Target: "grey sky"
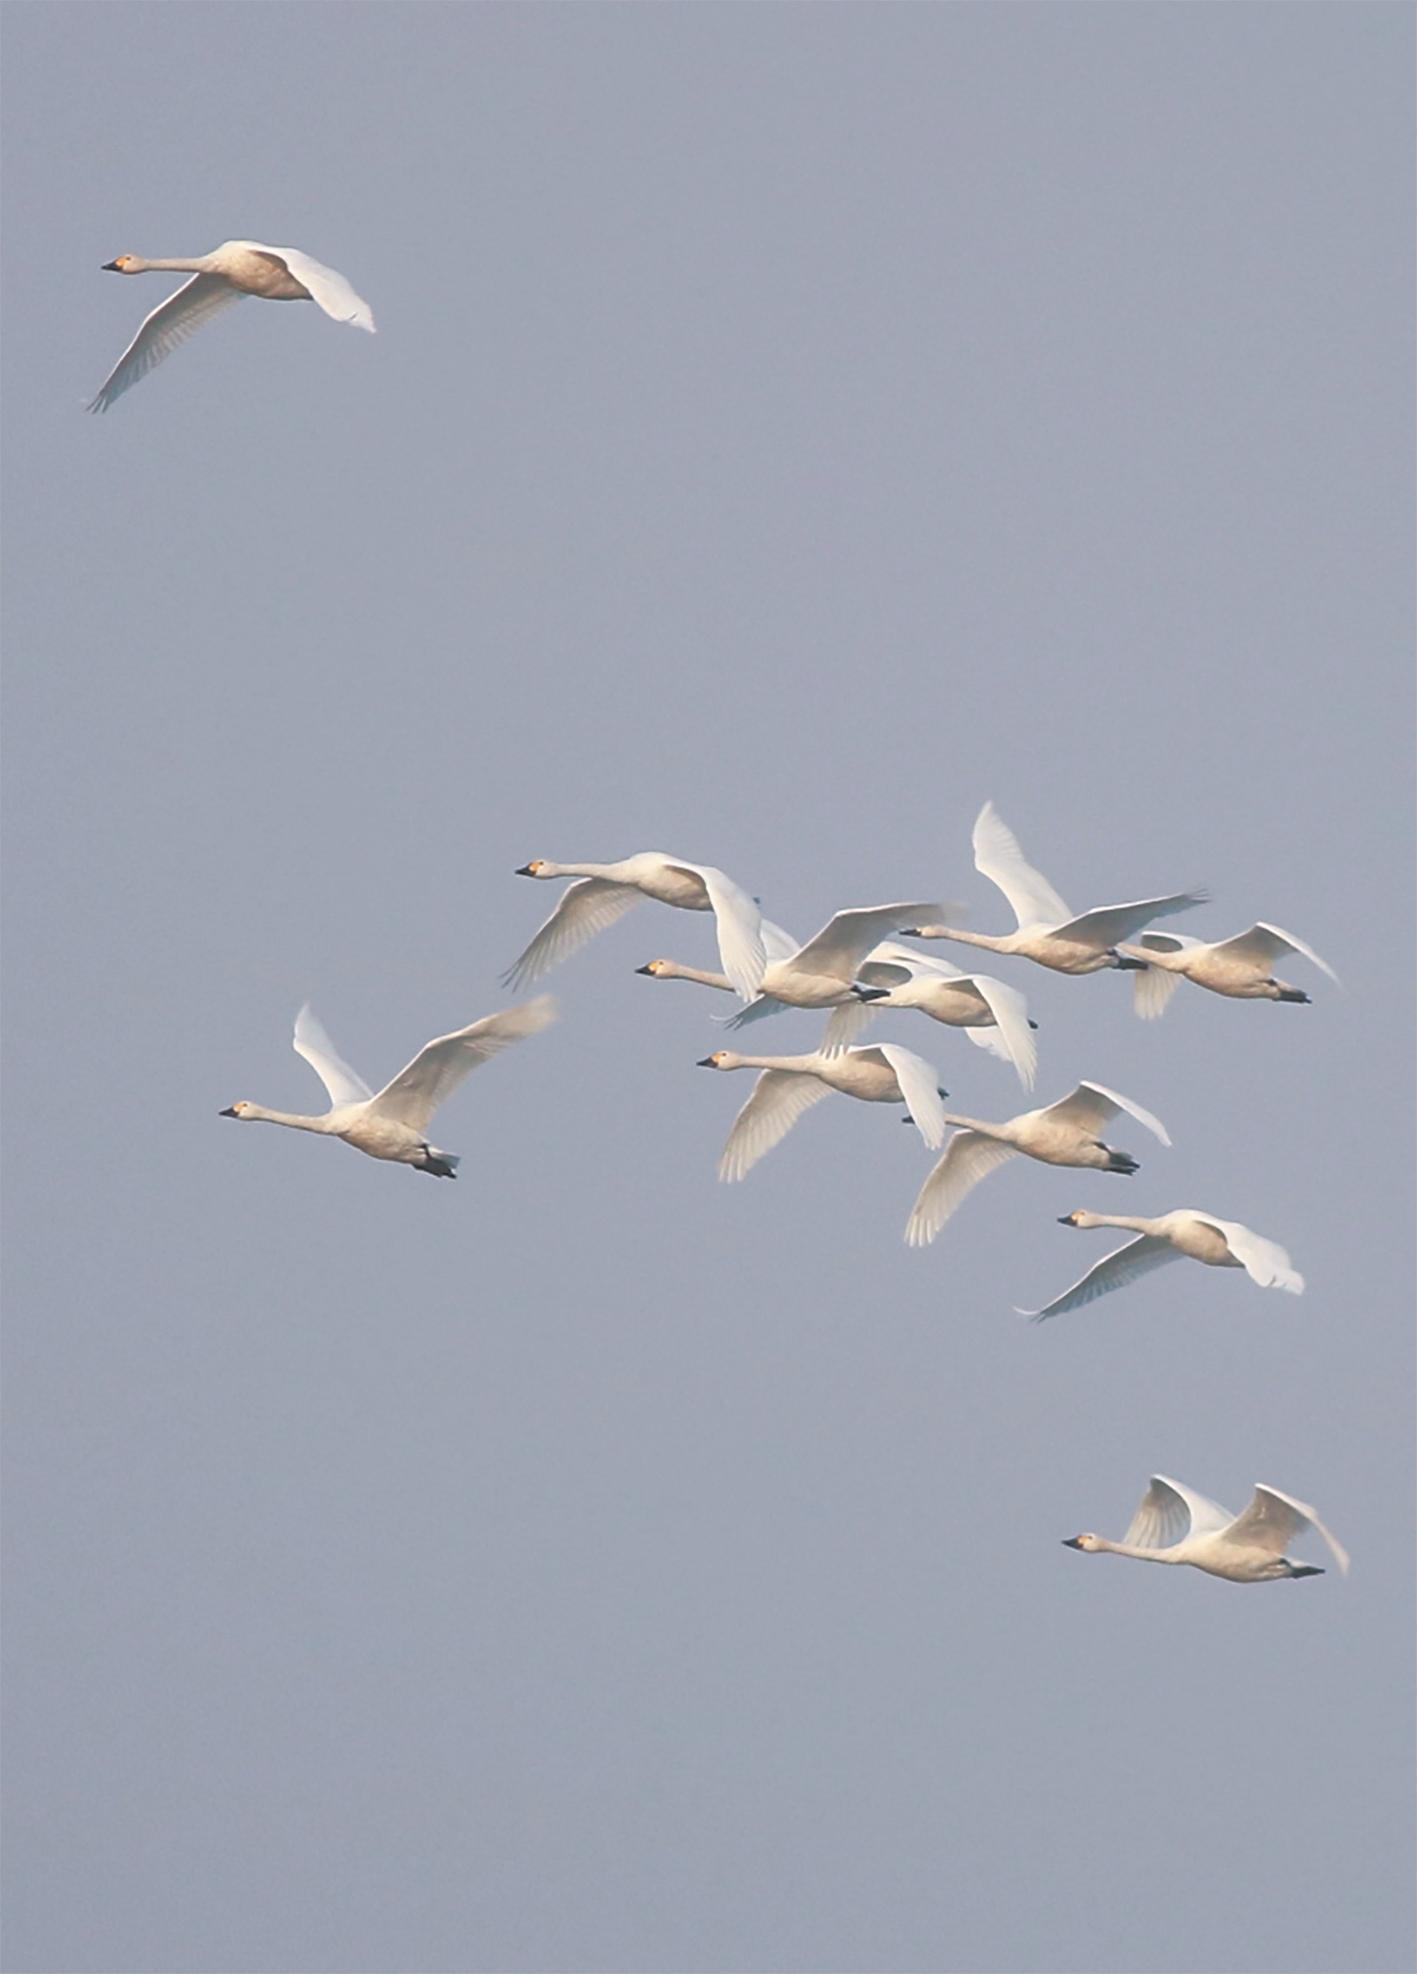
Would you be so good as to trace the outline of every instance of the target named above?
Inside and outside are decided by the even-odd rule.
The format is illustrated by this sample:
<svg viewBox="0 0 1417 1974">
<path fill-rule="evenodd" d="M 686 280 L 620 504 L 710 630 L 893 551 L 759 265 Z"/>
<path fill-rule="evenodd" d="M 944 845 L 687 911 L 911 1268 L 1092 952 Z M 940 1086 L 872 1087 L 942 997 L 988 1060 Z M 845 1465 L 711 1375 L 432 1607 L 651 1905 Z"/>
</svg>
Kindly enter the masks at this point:
<svg viewBox="0 0 1417 1974">
<path fill-rule="evenodd" d="M 1412 1758 L 1410 1076 L 1412 13 L 1404 7 L 150 7 L 65 5 L 7 10 L 8 1139 L 7 1968 L 80 1971 L 503 1970 L 1328 1974 L 1409 1966 Z M 464 1165 L 456 1188 L 215 1114 L 235 1098 L 314 1108 L 289 1022 L 308 995 L 351 1062 L 378 1083 L 426 1038 L 505 1004 L 497 979 L 557 895 L 513 867 L 658 848 L 723 865 L 801 935 L 841 905 L 943 894 L 1002 930 L 1003 902 L 969 865 L 969 824 L 987 795 L 1077 907 L 1205 882 L 1216 902 L 1187 925 L 1217 937 L 1266 916 L 1314 942 L 1349 990 L 1302 970 L 1311 1008 L 1233 1005 L 1184 987 L 1161 1025 L 1133 1021 L 1127 984 L 1000 963 L 1040 1020 L 1041 1102 L 1092 1075 L 1158 1112 L 1175 1149 L 1129 1130 L 1135 1180 L 1010 1167 L 922 1254 L 899 1239 L 927 1157 L 889 1111 L 829 1101 L 738 1188 L 712 1172 L 747 1081 L 699 1074 L 719 998 L 633 976 L 656 953 L 708 963 L 708 923 L 646 905 L 553 977 L 562 1023 L 477 1075 L 437 1120 Z M 1258 1478 L 1313 1500 L 1354 1553 L 1353 1576 L 1251 1590 L 1065 1551 L 1078 1528 L 1118 1533 L 1155 1468 L 1239 1507 Z M 247 304 L 207 329 L 101 420 L 81 409 L 166 283 L 99 274 L 114 253 L 193 254 L 235 235 L 297 245 L 345 272 L 376 311 L 376 340 L 299 309 Z M 1186 1204 L 1239 1218 L 1290 1247 L 1310 1286 L 1302 1300 L 1182 1268 L 1043 1330 L 1016 1321 L 1105 1249 L 1055 1216 Z M 879 1030 L 933 1057 L 960 1107 L 1000 1117 L 1021 1106 L 1010 1074 L 942 1028 L 902 1016 Z M 809 1047 L 818 1022 L 786 1014 L 761 1046 Z"/>
</svg>

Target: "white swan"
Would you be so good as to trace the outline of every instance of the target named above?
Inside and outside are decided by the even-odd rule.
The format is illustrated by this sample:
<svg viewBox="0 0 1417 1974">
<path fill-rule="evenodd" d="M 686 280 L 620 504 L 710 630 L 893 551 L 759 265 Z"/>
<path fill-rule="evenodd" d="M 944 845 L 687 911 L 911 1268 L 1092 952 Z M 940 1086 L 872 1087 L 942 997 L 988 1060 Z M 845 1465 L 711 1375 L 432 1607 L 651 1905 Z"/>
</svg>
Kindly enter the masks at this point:
<svg viewBox="0 0 1417 1974">
<path fill-rule="evenodd" d="M 1041 875 L 1027 863 L 1014 836 L 988 800 L 975 820 L 973 839 L 975 867 L 1003 891 L 1017 917 L 1017 931 L 997 937 L 939 925 L 917 927 L 910 936 L 947 939 L 1029 959 L 1065 974 L 1084 974 L 1107 968 L 1136 969 L 1146 963 L 1118 953 L 1117 942 L 1130 937 L 1152 919 L 1182 912 L 1206 901 L 1208 893 L 1195 891 L 1095 909 L 1077 917 Z"/>
<path fill-rule="evenodd" d="M 1242 1267 L 1259 1286 L 1302 1294 L 1305 1283 L 1283 1248 L 1242 1225 L 1191 1209 L 1178 1209 L 1154 1218 L 1100 1214 L 1080 1209 L 1060 1218 L 1060 1224 L 1081 1228 L 1116 1227 L 1133 1231 L 1137 1237 L 1097 1262 L 1074 1285 L 1038 1311 L 1017 1311 L 1038 1321 L 1077 1309 L 1167 1263 L 1186 1257 L 1216 1267 Z"/>
<path fill-rule="evenodd" d="M 312 300 L 333 319 L 374 332 L 375 326 L 370 308 L 342 275 L 297 250 L 241 240 L 226 242 L 202 257 L 148 260 L 127 253 L 104 265 L 104 270 L 134 275 L 150 271 L 190 272 L 193 277 L 149 314 L 88 408 L 96 412 L 106 411 L 113 402 L 221 309 L 249 294 L 272 300 Z"/>
<path fill-rule="evenodd" d="M 617 862 L 560 864 L 537 857 L 515 874 L 542 879 L 577 877 L 521 955 L 502 977 L 505 985 L 516 987 L 535 981 L 624 914 L 644 896 L 681 909 L 715 912 L 720 959 L 734 990 L 747 1002 L 757 993 L 767 962 L 759 909 L 754 899 L 719 869 L 647 851 Z"/>
<path fill-rule="evenodd" d="M 502 1011 L 425 1044 L 412 1061 L 377 1094 L 342 1060 L 307 1003 L 296 1017 L 293 1046 L 323 1081 L 333 1107 L 324 1115 L 308 1116 L 276 1111 L 242 1100 L 219 1113 L 248 1121 L 265 1121 L 339 1138 L 372 1157 L 405 1163 L 434 1176 L 455 1178 L 459 1157 L 431 1145 L 424 1134 L 435 1110 L 455 1090 L 469 1072 L 512 1043 L 541 1031 L 557 1017 L 553 998 L 543 996 L 523 1005 Z"/>
<path fill-rule="evenodd" d="M 1089 1532 L 1065 1540 L 1065 1546 L 1089 1553 L 1110 1553 L 1156 1563 L 1189 1565 L 1226 1580 L 1243 1583 L 1300 1578 L 1325 1573 L 1320 1567 L 1292 1562 L 1283 1552 L 1289 1543 L 1310 1528 L 1324 1539 L 1344 1575 L 1350 1567 L 1348 1554 L 1311 1507 L 1265 1485 L 1257 1483 L 1249 1506 L 1238 1516 L 1173 1479 L 1155 1475 L 1120 1543 Z"/>
<path fill-rule="evenodd" d="M 697 1066 L 726 1071 L 752 1067 L 761 1071 L 752 1093 L 735 1120 L 718 1166 L 719 1179 L 739 1181 L 764 1154 L 782 1141 L 802 1114 L 832 1091 L 873 1102 L 904 1103 L 927 1146 L 937 1148 L 944 1137 L 943 1095 L 933 1066 L 914 1053 L 891 1043 L 828 1054 L 823 1052 L 783 1057 L 748 1056 L 722 1049 L 701 1060 Z"/>
<path fill-rule="evenodd" d="M 786 1007 L 839 1010 L 822 1045 L 825 1053 L 847 1046 L 865 1015 L 864 997 L 854 985 L 859 965 L 886 932 L 940 907 L 904 903 L 842 910 L 801 947 L 782 928 L 765 921 L 762 926 L 767 962 L 756 997 L 727 1023 L 734 1029 Z M 732 989 L 727 976 L 661 958 L 636 970 L 655 978 L 687 980 L 718 988 Z"/>
<path fill-rule="evenodd" d="M 988 1173 L 1020 1153 L 1051 1164 L 1077 1166 L 1130 1175 L 1139 1168 L 1131 1155 L 1107 1147 L 1096 1134 L 1119 1110 L 1128 1113 L 1168 1146 L 1171 1141 L 1159 1120 L 1134 1102 L 1093 1082 L 1081 1082 L 1067 1097 L 1045 1108 L 1025 1113 L 999 1124 L 946 1113 L 945 1123 L 959 1127 L 922 1187 L 907 1223 L 905 1238 L 910 1246 L 930 1244 L 971 1189 Z"/>
<path fill-rule="evenodd" d="M 1339 985 L 1333 969 L 1307 944 L 1279 928 L 1259 921 L 1244 932 L 1219 942 L 1204 942 L 1186 935 L 1146 932 L 1132 945 L 1123 944 L 1120 951 L 1145 962 L 1146 970 L 1137 974 L 1134 981 L 1134 1012 L 1144 1020 L 1161 1016 L 1182 977 L 1219 995 L 1237 998 L 1257 998 L 1308 1004 L 1310 995 L 1273 976 L 1272 967 L 1286 953 L 1296 953 L 1311 961 Z"/>
<path fill-rule="evenodd" d="M 982 973 L 967 974 L 944 961 L 888 940 L 876 946 L 857 970 L 858 985 L 868 990 L 859 1003 L 858 1023 L 863 1025 L 878 1013 L 894 1009 L 915 1009 L 946 1025 L 962 1028 L 971 1042 L 1012 1064 L 1024 1088 L 1032 1089 L 1036 1075 L 1037 1051 L 1032 1032 L 1037 1026 L 1029 1017 L 1025 997 L 1013 987 Z M 853 1017 L 851 1009 L 844 1009 L 831 1019 L 823 1047 L 833 1047 L 837 1022 Z"/>
</svg>

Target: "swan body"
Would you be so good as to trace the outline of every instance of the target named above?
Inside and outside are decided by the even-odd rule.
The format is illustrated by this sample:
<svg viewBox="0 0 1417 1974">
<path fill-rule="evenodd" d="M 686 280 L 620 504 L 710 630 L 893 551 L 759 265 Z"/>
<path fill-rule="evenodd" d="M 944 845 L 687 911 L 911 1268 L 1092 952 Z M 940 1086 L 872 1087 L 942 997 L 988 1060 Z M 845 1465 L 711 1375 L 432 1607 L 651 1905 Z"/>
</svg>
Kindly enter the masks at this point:
<svg viewBox="0 0 1417 1974">
<path fill-rule="evenodd" d="M 1283 1248 L 1243 1225 L 1192 1209 L 1178 1209 L 1154 1218 L 1099 1214 L 1081 1209 L 1062 1217 L 1060 1224 L 1081 1228 L 1114 1227 L 1131 1230 L 1137 1237 L 1098 1262 L 1073 1285 L 1039 1311 L 1018 1311 L 1039 1321 L 1077 1309 L 1169 1262 L 1189 1258 L 1209 1266 L 1243 1268 L 1259 1286 L 1302 1294 L 1305 1283 Z"/>
<path fill-rule="evenodd" d="M 546 996 L 492 1015 L 426 1043 L 410 1063 L 376 1095 L 339 1055 L 307 1003 L 296 1017 L 293 1046 L 323 1081 L 332 1104 L 328 1113 L 312 1116 L 283 1113 L 244 1100 L 219 1113 L 248 1121 L 264 1121 L 339 1138 L 372 1157 L 404 1163 L 437 1177 L 455 1178 L 459 1157 L 431 1145 L 425 1134 L 434 1112 L 472 1070 L 512 1043 L 541 1031 L 556 1018 L 553 998 Z"/>
<path fill-rule="evenodd" d="M 1052 886 L 1025 859 L 1016 839 L 988 800 L 976 819 L 972 838 L 976 868 L 1003 891 L 1018 921 L 1015 932 L 994 937 L 937 924 L 915 928 L 911 936 L 955 941 L 1026 958 L 1064 974 L 1086 974 L 1106 968 L 1137 969 L 1146 963 L 1118 952 L 1118 942 L 1130 937 L 1154 919 L 1185 911 L 1207 900 L 1203 890 L 1174 894 L 1073 914 Z"/>
<path fill-rule="evenodd" d="M 1286 953 L 1296 953 L 1312 962 L 1338 984 L 1336 973 L 1312 948 L 1286 931 L 1265 922 L 1257 922 L 1245 932 L 1217 942 L 1204 942 L 1185 935 L 1145 932 L 1134 945 L 1123 945 L 1120 951 L 1145 963 L 1145 970 L 1137 973 L 1134 982 L 1134 1012 L 1143 1019 L 1157 1019 L 1164 1011 L 1182 977 L 1219 995 L 1235 998 L 1257 998 L 1307 1004 L 1311 996 L 1273 975 L 1272 968 Z"/>
<path fill-rule="evenodd" d="M 203 257 L 150 260 L 124 253 L 103 268 L 131 276 L 151 271 L 189 272 L 192 278 L 150 312 L 88 408 L 102 413 L 217 312 L 248 294 L 271 300 L 310 300 L 334 319 L 374 333 L 375 325 L 370 308 L 342 275 L 295 249 L 239 240 L 226 242 Z"/>
<path fill-rule="evenodd" d="M 1308 1505 L 1264 1484 L 1256 1484 L 1250 1503 L 1238 1516 L 1179 1482 L 1155 1475 L 1120 1543 L 1088 1532 L 1066 1540 L 1064 1545 L 1087 1553 L 1109 1553 L 1155 1563 L 1188 1565 L 1232 1582 L 1249 1583 L 1307 1577 L 1324 1573 L 1320 1567 L 1293 1562 L 1284 1552 L 1290 1542 L 1310 1529 L 1323 1538 L 1344 1575 L 1350 1567 L 1347 1552 Z"/>
<path fill-rule="evenodd" d="M 908 903 L 841 910 L 816 934 L 800 947 L 782 928 L 765 921 L 762 930 L 767 961 L 756 997 L 729 1020 L 734 1029 L 786 1007 L 842 1010 L 823 1043 L 826 1053 L 847 1046 L 865 1015 L 864 998 L 854 983 L 860 964 L 885 933 L 921 916 L 922 907 Z M 658 978 L 686 979 L 717 987 L 732 987 L 726 975 L 703 971 L 667 960 L 654 960 L 636 971 Z"/>
<path fill-rule="evenodd" d="M 767 962 L 760 912 L 755 900 L 721 870 L 646 851 L 618 862 L 561 864 L 538 858 L 519 868 L 516 874 L 539 879 L 576 878 L 526 948 L 504 975 L 502 983 L 515 988 L 535 981 L 619 918 L 644 896 L 681 909 L 714 912 L 723 971 L 735 992 L 748 1002 L 757 994 Z"/>
<path fill-rule="evenodd" d="M 719 1163 L 718 1176 L 723 1181 L 738 1181 L 770 1150 L 785 1137 L 802 1114 L 832 1091 L 870 1102 L 904 1103 L 926 1144 L 937 1149 L 944 1137 L 943 1095 L 933 1066 L 911 1051 L 890 1043 L 871 1047 L 779 1057 L 749 1056 L 722 1049 L 701 1060 L 698 1066 L 726 1071 L 753 1067 L 761 1072 L 748 1100 L 736 1118 Z"/>
<path fill-rule="evenodd" d="M 970 1041 L 1012 1064 L 1024 1088 L 1033 1088 L 1038 1056 L 1024 996 L 1011 986 L 984 974 L 967 974 L 943 961 L 888 940 L 876 946 L 857 970 L 857 981 L 867 989 L 880 990 L 861 1005 L 861 1020 L 892 1009 L 915 1009 L 944 1024 L 963 1029 Z M 829 1027 L 827 1046 L 831 1043 L 837 1016 Z"/>
<path fill-rule="evenodd" d="M 1020 1153 L 1050 1164 L 1082 1167 L 1130 1175 L 1139 1168 L 1134 1158 L 1103 1143 L 1096 1133 L 1118 1112 L 1126 1112 L 1168 1146 L 1171 1140 L 1159 1120 L 1134 1102 L 1096 1083 L 1082 1082 L 1066 1097 L 1045 1108 L 1023 1113 L 1001 1124 L 945 1113 L 945 1123 L 958 1127 L 918 1194 L 906 1227 L 906 1244 L 919 1247 L 931 1243 L 968 1193 L 988 1173 Z"/>
</svg>

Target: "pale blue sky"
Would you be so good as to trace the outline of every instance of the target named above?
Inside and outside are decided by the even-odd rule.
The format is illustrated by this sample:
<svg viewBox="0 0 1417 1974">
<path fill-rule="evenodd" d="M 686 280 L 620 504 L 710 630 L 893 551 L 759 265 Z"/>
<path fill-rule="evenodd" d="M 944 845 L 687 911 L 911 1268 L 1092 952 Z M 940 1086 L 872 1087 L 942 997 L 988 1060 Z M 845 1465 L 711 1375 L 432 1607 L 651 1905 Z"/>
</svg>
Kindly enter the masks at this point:
<svg viewBox="0 0 1417 1974">
<path fill-rule="evenodd" d="M 6 1967 L 21 1970 L 947 1974 L 1388 1974 L 1412 1961 L 1411 682 L 1412 13 L 1404 7 L 201 7 L 10 6 L 6 70 L 8 1144 Z M 988 795 L 1077 907 L 1206 883 L 1202 935 L 1277 919 L 1337 965 L 1346 993 L 1295 963 L 1312 1007 L 1229 1004 L 1186 988 L 1159 1026 L 1135 1022 L 1123 978 L 1065 980 L 1001 961 L 1040 1021 L 1040 1101 L 1094 1076 L 1159 1113 L 1175 1149 L 1128 1130 L 1134 1181 L 1016 1166 L 991 1179 L 926 1253 L 899 1238 L 928 1157 L 888 1110 L 825 1103 L 738 1188 L 713 1169 L 747 1081 L 701 1074 L 719 998 L 633 976 L 657 953 L 708 964 L 708 923 L 646 905 L 553 977 L 561 1024 L 477 1075 L 437 1120 L 463 1171 L 456 1187 L 215 1114 L 236 1098 L 315 1107 L 289 1024 L 308 995 L 348 1058 L 377 1084 L 424 1039 L 505 1004 L 498 978 L 555 898 L 513 868 L 656 848 L 725 866 L 800 934 L 842 905 L 944 895 L 1002 930 L 1003 901 L 970 867 L 969 824 Z M 1239 1507 L 1257 1478 L 1314 1501 L 1354 1552 L 1353 1575 L 1251 1589 L 1069 1553 L 1061 1536 L 1121 1529 L 1155 1468 Z M 81 411 L 165 282 L 100 274 L 114 254 L 190 255 L 233 235 L 294 244 L 345 272 L 375 308 L 378 338 L 253 302 L 217 321 L 100 420 Z M 1069 1283 L 1105 1243 L 1055 1225 L 1075 1208 L 1206 1206 L 1286 1243 L 1310 1283 L 1302 1300 L 1182 1268 L 1042 1330 L 1012 1316 Z M 905 1015 L 879 1031 L 932 1057 L 960 1108 L 1001 1117 L 1021 1106 L 1011 1075 L 946 1030 Z M 786 1015 L 763 1047 L 810 1047 L 817 1023 Z"/>
</svg>

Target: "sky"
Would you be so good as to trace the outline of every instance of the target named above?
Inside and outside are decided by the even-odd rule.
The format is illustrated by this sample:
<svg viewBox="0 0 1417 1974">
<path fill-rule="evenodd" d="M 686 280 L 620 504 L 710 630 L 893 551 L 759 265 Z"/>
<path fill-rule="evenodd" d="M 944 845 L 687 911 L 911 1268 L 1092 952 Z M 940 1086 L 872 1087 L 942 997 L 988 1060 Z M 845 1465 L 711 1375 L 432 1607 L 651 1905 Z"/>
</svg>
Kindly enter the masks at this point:
<svg viewBox="0 0 1417 1974">
<path fill-rule="evenodd" d="M 94 6 L 6 10 L 6 1041 L 5 1950 L 13 1974 L 539 1974 L 1074 1974 L 1389 1974 L 1412 1959 L 1412 978 L 1405 903 L 1412 893 L 1412 13 L 1401 6 Z M 217 1116 L 233 1100 L 320 1107 L 289 1030 L 304 999 L 375 1086 L 433 1036 L 508 1004 L 501 974 L 559 895 L 513 876 L 531 858 L 612 860 L 648 848 L 722 866 L 800 937 L 843 906 L 940 897 L 1003 932 L 1008 908 L 971 864 L 970 824 L 987 798 L 1075 908 L 1204 885 L 1214 901 L 1176 926 L 1220 938 L 1264 917 L 1311 941 L 1345 983 L 1293 962 L 1310 1007 L 1229 1002 L 1183 986 L 1160 1024 L 1133 1019 L 1128 981 L 997 962 L 1039 1021 L 1039 1102 L 1093 1077 L 1160 1115 L 1174 1147 L 1118 1125 L 1134 1180 L 1018 1162 L 988 1179 L 929 1250 L 900 1238 L 930 1156 L 891 1110 L 832 1097 L 736 1187 L 713 1169 L 750 1079 L 702 1074 L 727 997 L 634 975 L 654 956 L 713 965 L 712 922 L 645 903 L 552 976 L 560 1022 L 477 1073 L 437 1117 L 458 1185 Z M 254 301 L 219 318 L 100 419 L 82 410 L 167 281 L 100 274 L 114 255 L 190 256 L 233 236 L 293 244 L 342 271 L 374 307 L 378 336 Z M 1312 1501 L 1354 1555 L 1352 1573 L 1250 1588 L 1063 1549 L 1080 1529 L 1119 1535 L 1156 1470 L 1240 1508 L 1257 1479 Z M 1107 1249 L 1058 1215 L 1187 1205 L 1242 1221 L 1287 1246 L 1309 1283 L 1301 1299 L 1188 1265 L 1041 1328 L 1018 1321 Z M 928 1056 L 960 1110 L 1002 1119 L 1026 1104 L 1010 1072 L 947 1028 L 901 1013 L 875 1030 Z M 820 1019 L 791 1012 L 755 1031 L 764 1051 L 810 1049 Z"/>
</svg>

